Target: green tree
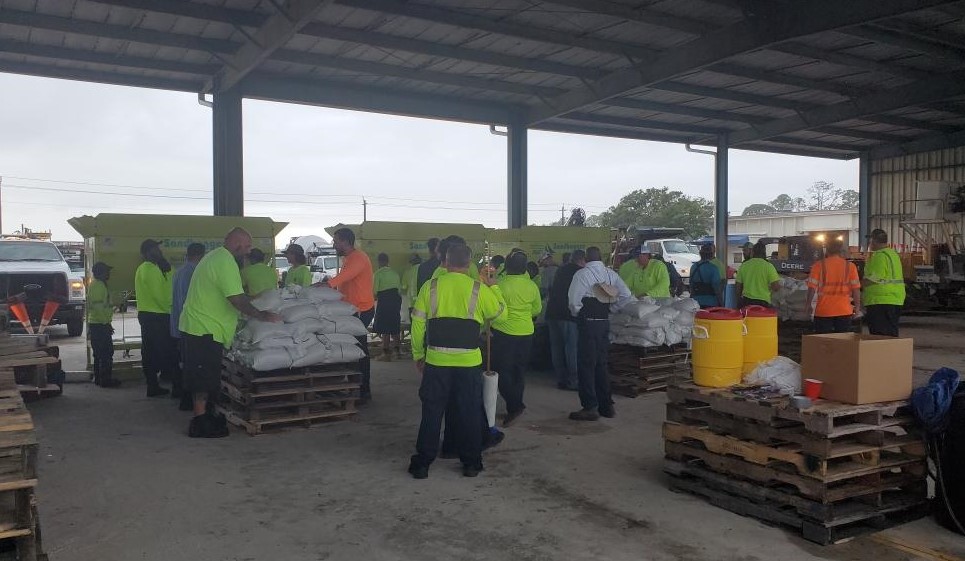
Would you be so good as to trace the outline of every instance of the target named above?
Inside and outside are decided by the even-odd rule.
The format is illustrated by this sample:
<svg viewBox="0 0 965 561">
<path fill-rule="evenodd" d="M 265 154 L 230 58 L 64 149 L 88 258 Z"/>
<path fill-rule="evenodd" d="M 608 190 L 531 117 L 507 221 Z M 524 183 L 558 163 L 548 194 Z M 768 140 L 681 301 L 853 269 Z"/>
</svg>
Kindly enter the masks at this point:
<svg viewBox="0 0 965 561">
<path fill-rule="evenodd" d="M 805 201 L 799 197 L 793 197 L 787 194 L 781 194 L 767 204 L 779 212 L 797 212 L 805 209 L 806 207 Z"/>
<path fill-rule="evenodd" d="M 858 208 L 859 194 L 857 190 L 845 190 L 842 191 L 838 208 L 842 210 L 850 210 Z"/>
<path fill-rule="evenodd" d="M 776 208 L 767 204 L 752 204 L 745 208 L 742 213 L 742 216 L 759 216 L 771 214 L 778 212 Z"/>
<path fill-rule="evenodd" d="M 836 188 L 834 183 L 825 181 L 817 181 L 808 188 L 807 193 L 809 202 L 807 209 L 813 211 L 833 210 L 838 208 L 841 199 L 842 191 Z"/>
<path fill-rule="evenodd" d="M 587 226 L 610 227 L 672 227 L 683 228 L 686 235 L 694 238 L 706 235 L 713 226 L 713 205 L 711 201 L 700 197 L 691 197 L 680 191 L 672 191 L 667 187 L 642 190 L 635 190 L 622 197 L 618 204 L 598 215 L 589 217 L 586 222 Z"/>
</svg>

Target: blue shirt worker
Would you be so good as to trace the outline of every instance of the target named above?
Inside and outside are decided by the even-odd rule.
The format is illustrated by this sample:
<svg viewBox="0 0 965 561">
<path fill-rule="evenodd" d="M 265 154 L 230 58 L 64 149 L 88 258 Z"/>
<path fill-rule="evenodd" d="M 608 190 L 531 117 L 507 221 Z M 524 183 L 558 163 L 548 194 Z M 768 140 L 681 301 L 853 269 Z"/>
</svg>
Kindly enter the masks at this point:
<svg viewBox="0 0 965 561">
<path fill-rule="evenodd" d="M 690 276 L 690 284 L 692 297 L 700 304 L 701 308 L 720 307 L 724 306 L 724 300 L 719 268 L 713 263 L 714 253 L 714 245 L 706 244 L 699 249 L 700 261 L 691 265 Z"/>
<path fill-rule="evenodd" d="M 618 312 L 634 298 L 626 284 L 615 271 L 606 267 L 602 262 L 601 250 L 597 247 L 589 247 L 586 251 L 586 266 L 575 274 L 568 293 L 569 310 L 578 320 L 578 379 L 581 410 L 570 414 L 569 419 L 580 421 L 597 421 L 601 415 L 610 419 L 616 415 L 611 397 L 607 362 L 610 343 L 609 338 L 610 328 L 609 317 L 612 312 Z M 664 271 L 663 265 L 658 263 Z"/>
<path fill-rule="evenodd" d="M 476 477 L 482 469 L 482 435 L 479 428 L 482 424 L 482 356 L 479 346 L 479 332 L 485 322 L 500 318 L 506 311 L 499 289 L 490 278 L 475 280 L 469 276 L 471 250 L 464 244 L 449 245 L 446 255 L 447 273 L 429 281 L 421 288 L 412 313 L 412 351 L 417 370 L 422 374 L 419 396 L 422 402 L 422 417 L 416 447 L 417 453 L 411 457 L 408 471 L 416 479 L 427 479 L 429 468 L 438 453 L 443 416 L 456 416 L 454 442 L 466 477 Z M 447 413 L 450 395 L 454 402 Z"/>
<path fill-rule="evenodd" d="M 175 272 L 172 282 L 172 307 L 170 327 L 171 336 L 177 340 L 179 356 L 183 359 L 183 350 L 181 346 L 181 332 L 179 328 L 180 317 L 186 300 L 192 277 L 198 263 L 205 254 L 205 248 L 203 244 L 195 242 L 190 244 L 187 248 L 184 264 Z M 174 375 L 172 382 L 172 396 L 181 399 L 179 409 L 183 411 L 192 410 L 192 400 L 190 395 L 183 391 L 183 370 L 179 369 Z"/>
</svg>

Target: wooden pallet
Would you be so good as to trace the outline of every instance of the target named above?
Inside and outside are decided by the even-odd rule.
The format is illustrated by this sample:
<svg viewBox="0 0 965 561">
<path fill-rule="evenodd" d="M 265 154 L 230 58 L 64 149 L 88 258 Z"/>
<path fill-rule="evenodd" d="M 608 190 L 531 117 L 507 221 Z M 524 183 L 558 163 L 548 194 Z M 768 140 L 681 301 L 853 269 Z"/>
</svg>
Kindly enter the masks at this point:
<svg viewBox="0 0 965 561">
<path fill-rule="evenodd" d="M 745 398 L 728 389 L 706 388 L 689 383 L 668 387 L 668 398 L 671 403 L 690 405 L 704 405 L 717 412 L 776 426 L 789 426 L 787 421 L 798 423 L 807 431 L 832 438 L 869 431 L 881 430 L 886 427 L 907 424 L 911 414 L 906 401 L 901 401 L 860 405 L 852 405 L 826 400 L 816 400 L 811 408 L 800 410 L 790 407 L 790 397 L 784 396 L 762 399 Z"/>
<path fill-rule="evenodd" d="M 794 443 L 768 444 L 739 439 L 732 436 L 718 434 L 706 428 L 667 422 L 663 426 L 663 436 L 665 440 L 677 443 L 689 443 L 716 454 L 739 457 L 748 462 L 764 466 L 780 466 L 795 470 L 799 474 L 825 482 L 832 482 L 864 474 L 871 468 L 923 460 L 925 455 L 923 442 L 917 441 L 902 441 L 886 447 L 861 447 L 841 446 L 832 457 L 821 458 L 802 451 L 800 446 Z"/>
<path fill-rule="evenodd" d="M 752 485 L 726 478 L 705 477 L 707 471 L 695 471 L 687 464 L 670 464 L 669 470 L 672 474 L 670 486 L 673 490 L 684 491 L 700 496 L 712 504 L 735 513 L 756 518 L 768 523 L 790 526 L 799 532 L 804 539 L 823 545 L 843 542 L 860 535 L 871 533 L 926 516 L 929 508 L 922 489 L 890 495 L 880 505 L 870 506 L 853 501 L 835 506 L 836 510 L 812 510 L 811 506 L 802 503 L 789 496 L 765 489 L 755 489 Z M 822 519 L 811 516 L 812 511 L 824 516 L 831 512 L 831 519 Z"/>
<path fill-rule="evenodd" d="M 766 485 L 784 485 L 794 489 L 800 496 L 826 504 L 859 497 L 876 496 L 887 490 L 920 482 L 924 477 L 926 468 L 923 459 L 909 459 L 881 461 L 877 466 L 862 466 L 837 473 L 830 477 L 820 480 L 785 469 L 781 466 L 765 466 L 727 455 L 716 454 L 700 447 L 668 440 L 665 444 L 665 454 L 667 459 L 679 462 L 699 461 L 707 469 L 728 476 L 752 481 Z"/>
<path fill-rule="evenodd" d="M 800 446 L 801 451 L 821 458 L 831 458 L 857 454 L 885 447 L 889 448 L 921 441 L 913 426 L 913 417 L 903 417 L 900 424 L 891 425 L 851 434 L 838 435 L 831 437 L 807 431 L 800 423 L 793 421 L 767 423 L 755 421 L 715 411 L 706 405 L 668 403 L 666 407 L 666 419 L 671 422 L 706 427 L 715 432 L 766 444 L 794 443 Z"/>
<path fill-rule="evenodd" d="M 0 541 L 11 540 L 19 561 L 35 561 L 46 558 L 42 551 L 39 522 L 34 491 L 36 484 L 38 447 L 32 419 L 24 404 L 11 370 L 0 371 Z"/>
<path fill-rule="evenodd" d="M 245 430 L 249 435 L 254 436 L 272 429 L 278 429 L 293 425 L 307 427 L 320 423 L 348 419 L 357 414 L 356 409 L 319 412 L 302 415 L 287 415 L 279 417 L 266 418 L 255 420 L 246 420 L 233 411 L 223 406 L 219 406 L 218 410 L 225 415 L 228 422 Z"/>
<path fill-rule="evenodd" d="M 608 358 L 609 376 L 612 391 L 617 394 L 634 398 L 643 393 L 665 389 L 668 385 L 689 380 L 691 374 L 690 353 L 686 348 L 663 348 L 655 350 L 623 345 L 613 345 Z"/>
</svg>

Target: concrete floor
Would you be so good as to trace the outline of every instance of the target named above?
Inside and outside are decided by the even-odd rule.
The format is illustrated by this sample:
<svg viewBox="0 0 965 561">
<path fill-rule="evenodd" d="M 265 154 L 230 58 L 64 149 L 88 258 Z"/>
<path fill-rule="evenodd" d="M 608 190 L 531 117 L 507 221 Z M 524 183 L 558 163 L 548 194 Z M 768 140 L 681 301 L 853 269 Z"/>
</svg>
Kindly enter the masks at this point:
<svg viewBox="0 0 965 561">
<path fill-rule="evenodd" d="M 410 362 L 374 363 L 373 370 L 374 401 L 354 420 L 254 437 L 236 431 L 227 439 L 199 442 L 185 437 L 188 419 L 169 399 L 146 399 L 141 384 L 129 383 L 119 390 L 100 390 L 75 375 L 62 396 L 30 404 L 41 442 L 39 501 L 46 548 L 54 561 L 255 560 L 311 561 L 353 559 L 378 560 L 650 560 L 729 561 L 825 559 L 891 561 L 938 558 L 936 552 L 965 558 L 965 540 L 925 520 L 837 546 L 817 547 L 785 531 L 721 510 L 693 497 L 668 491 L 662 471 L 660 425 L 664 417 L 665 394 L 655 393 L 632 400 L 617 397 L 618 418 L 590 424 L 571 423 L 564 416 L 577 407 L 576 395 L 556 390 L 547 374 L 531 374 L 527 391 L 528 412 L 508 431 L 505 443 L 485 456 L 486 471 L 477 479 L 462 478 L 457 461 L 437 461 L 426 481 L 413 481 L 405 471 L 419 422 L 418 377 Z M 965 319 L 909 322 L 924 347 L 917 356 L 923 370 L 934 360 L 965 370 L 961 345 Z M 82 339 L 59 339 L 67 370 L 82 370 Z M 933 553 L 908 554 L 908 547 Z"/>
</svg>

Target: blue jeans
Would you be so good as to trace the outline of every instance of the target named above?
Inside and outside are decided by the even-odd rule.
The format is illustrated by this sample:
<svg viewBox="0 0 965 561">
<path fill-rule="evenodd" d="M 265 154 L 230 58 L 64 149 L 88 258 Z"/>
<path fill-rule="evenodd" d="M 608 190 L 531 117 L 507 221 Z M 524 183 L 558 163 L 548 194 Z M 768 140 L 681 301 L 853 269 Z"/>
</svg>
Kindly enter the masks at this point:
<svg viewBox="0 0 965 561">
<path fill-rule="evenodd" d="M 577 361 L 578 331 L 576 322 L 565 320 L 549 320 L 548 324 L 550 336 L 553 367 L 559 384 L 564 384 L 569 387 L 577 387 Z"/>
</svg>

